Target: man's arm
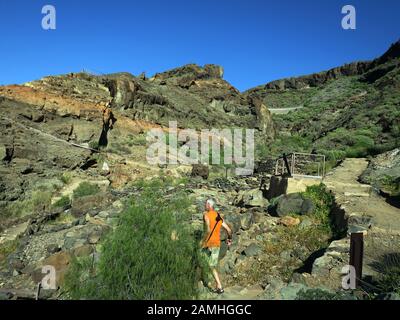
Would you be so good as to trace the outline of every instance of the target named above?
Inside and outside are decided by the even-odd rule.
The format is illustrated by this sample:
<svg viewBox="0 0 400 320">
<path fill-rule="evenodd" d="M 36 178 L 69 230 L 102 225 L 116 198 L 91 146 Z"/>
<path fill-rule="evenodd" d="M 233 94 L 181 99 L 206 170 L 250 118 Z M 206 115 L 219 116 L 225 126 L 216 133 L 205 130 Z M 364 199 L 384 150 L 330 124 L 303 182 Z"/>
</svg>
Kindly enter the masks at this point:
<svg viewBox="0 0 400 320">
<path fill-rule="evenodd" d="M 232 242 L 232 232 L 231 228 L 227 225 L 225 221 L 223 221 L 222 226 L 227 232 L 228 233 L 228 237 L 227 242 L 229 246 Z"/>
</svg>

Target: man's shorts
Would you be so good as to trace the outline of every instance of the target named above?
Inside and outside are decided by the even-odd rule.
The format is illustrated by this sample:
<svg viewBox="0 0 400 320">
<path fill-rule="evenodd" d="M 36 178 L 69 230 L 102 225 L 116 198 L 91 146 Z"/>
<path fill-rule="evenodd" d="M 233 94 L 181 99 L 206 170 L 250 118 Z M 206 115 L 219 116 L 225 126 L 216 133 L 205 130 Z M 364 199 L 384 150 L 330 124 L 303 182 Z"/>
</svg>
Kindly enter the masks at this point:
<svg viewBox="0 0 400 320">
<path fill-rule="evenodd" d="M 205 259 L 209 266 L 209 267 L 213 268 L 217 267 L 219 259 L 220 247 L 212 247 L 210 248 L 203 248 L 202 251 L 203 254 Z"/>
</svg>

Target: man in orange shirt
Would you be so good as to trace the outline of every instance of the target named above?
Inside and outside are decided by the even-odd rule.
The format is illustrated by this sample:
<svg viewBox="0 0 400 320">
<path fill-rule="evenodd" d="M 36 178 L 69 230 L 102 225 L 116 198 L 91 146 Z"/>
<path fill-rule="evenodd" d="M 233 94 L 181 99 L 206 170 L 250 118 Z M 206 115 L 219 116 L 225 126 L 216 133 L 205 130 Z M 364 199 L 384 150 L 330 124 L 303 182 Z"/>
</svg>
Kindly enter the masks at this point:
<svg viewBox="0 0 400 320">
<path fill-rule="evenodd" d="M 202 242 L 203 253 L 205 253 L 206 259 L 211 269 L 214 278 L 217 284 L 216 293 L 221 294 L 224 292 L 219 276 L 217 269 L 218 262 L 221 242 L 220 235 L 221 227 L 226 230 L 228 234 L 227 244 L 229 247 L 232 243 L 232 231 L 230 228 L 221 217 L 218 212 L 214 210 L 215 203 L 212 199 L 208 199 L 205 204 L 206 211 L 203 216 L 205 229 L 205 236 Z"/>
</svg>

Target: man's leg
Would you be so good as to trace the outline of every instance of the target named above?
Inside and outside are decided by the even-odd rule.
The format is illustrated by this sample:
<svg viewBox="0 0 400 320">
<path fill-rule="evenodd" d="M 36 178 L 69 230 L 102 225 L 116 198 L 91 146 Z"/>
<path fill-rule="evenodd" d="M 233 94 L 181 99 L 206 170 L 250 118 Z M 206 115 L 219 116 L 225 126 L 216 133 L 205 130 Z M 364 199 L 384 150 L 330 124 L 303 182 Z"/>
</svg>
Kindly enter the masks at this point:
<svg viewBox="0 0 400 320">
<path fill-rule="evenodd" d="M 212 269 L 212 273 L 215 280 L 217 284 L 217 288 L 220 289 L 222 289 L 222 285 L 220 280 L 219 275 L 215 267 L 213 268 Z"/>
</svg>

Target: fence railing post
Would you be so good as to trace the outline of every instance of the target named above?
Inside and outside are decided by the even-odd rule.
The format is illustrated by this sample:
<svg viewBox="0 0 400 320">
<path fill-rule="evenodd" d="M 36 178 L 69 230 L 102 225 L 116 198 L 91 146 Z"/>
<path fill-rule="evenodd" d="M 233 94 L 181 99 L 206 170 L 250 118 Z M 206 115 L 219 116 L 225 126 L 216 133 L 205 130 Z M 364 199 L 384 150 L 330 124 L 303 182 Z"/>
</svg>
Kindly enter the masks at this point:
<svg viewBox="0 0 400 320">
<path fill-rule="evenodd" d="M 356 274 L 356 286 L 358 287 L 362 278 L 363 253 L 364 250 L 363 233 L 351 233 L 350 240 L 350 260 L 349 264 L 354 267 Z"/>
</svg>

